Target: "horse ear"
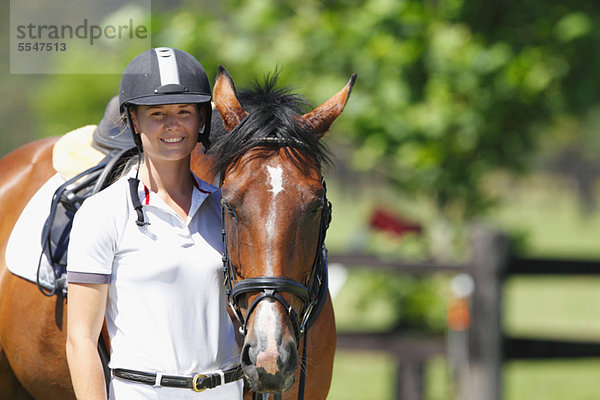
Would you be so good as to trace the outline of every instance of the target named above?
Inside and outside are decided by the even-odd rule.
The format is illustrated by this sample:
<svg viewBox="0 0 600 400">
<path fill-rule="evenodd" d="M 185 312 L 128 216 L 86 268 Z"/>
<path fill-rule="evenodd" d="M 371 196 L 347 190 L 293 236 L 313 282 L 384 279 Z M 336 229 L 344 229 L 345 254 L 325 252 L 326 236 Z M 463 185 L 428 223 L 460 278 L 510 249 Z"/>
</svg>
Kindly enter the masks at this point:
<svg viewBox="0 0 600 400">
<path fill-rule="evenodd" d="M 313 129 L 320 139 L 327 131 L 336 118 L 340 115 L 344 108 L 350 95 L 352 89 L 358 74 L 354 73 L 344 88 L 335 95 L 314 110 L 302 116 L 301 119 Z"/>
<path fill-rule="evenodd" d="M 248 114 L 242 107 L 237 98 L 234 83 L 232 78 L 228 71 L 221 65 L 218 65 L 218 72 L 216 81 L 213 92 L 214 103 L 222 118 L 225 129 L 230 132 L 237 127 Z"/>
</svg>

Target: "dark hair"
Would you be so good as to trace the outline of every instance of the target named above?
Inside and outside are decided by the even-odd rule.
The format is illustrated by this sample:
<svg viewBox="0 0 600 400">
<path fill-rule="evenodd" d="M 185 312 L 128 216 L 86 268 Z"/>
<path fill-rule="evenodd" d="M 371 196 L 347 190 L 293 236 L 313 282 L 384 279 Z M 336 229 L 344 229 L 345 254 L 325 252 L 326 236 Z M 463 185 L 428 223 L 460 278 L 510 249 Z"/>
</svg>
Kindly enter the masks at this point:
<svg viewBox="0 0 600 400">
<path fill-rule="evenodd" d="M 264 83 L 256 82 L 252 89 L 242 89 L 238 91 L 237 96 L 242 106 L 249 114 L 230 134 L 224 129 L 219 113 L 213 113 L 211 141 L 212 145 L 209 153 L 213 154 L 217 161 L 214 167 L 215 171 L 223 176 L 226 168 L 237 161 L 249 150 L 256 147 L 264 147 L 267 153 L 285 146 L 297 161 L 299 152 L 310 155 L 320 167 L 331 162 L 330 152 L 320 140 L 318 134 L 306 124 L 299 123 L 297 118 L 312 109 L 307 100 L 295 94 L 288 88 L 277 88 L 278 72 L 276 71 L 264 78 Z"/>
</svg>

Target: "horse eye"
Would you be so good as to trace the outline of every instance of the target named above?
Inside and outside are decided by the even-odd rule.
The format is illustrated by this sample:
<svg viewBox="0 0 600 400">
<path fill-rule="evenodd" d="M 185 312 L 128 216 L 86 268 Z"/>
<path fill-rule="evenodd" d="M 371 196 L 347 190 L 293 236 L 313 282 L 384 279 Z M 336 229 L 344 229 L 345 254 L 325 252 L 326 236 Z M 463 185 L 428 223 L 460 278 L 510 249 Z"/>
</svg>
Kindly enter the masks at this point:
<svg viewBox="0 0 600 400">
<path fill-rule="evenodd" d="M 310 213 L 314 215 L 315 214 L 320 213 L 323 207 L 323 206 L 322 202 L 318 201 L 320 202 L 316 202 L 310 205 L 309 210 Z"/>
<path fill-rule="evenodd" d="M 228 214 L 234 219 L 239 221 L 239 218 L 237 214 L 231 205 L 227 203 L 223 203 L 224 206 Z"/>
</svg>

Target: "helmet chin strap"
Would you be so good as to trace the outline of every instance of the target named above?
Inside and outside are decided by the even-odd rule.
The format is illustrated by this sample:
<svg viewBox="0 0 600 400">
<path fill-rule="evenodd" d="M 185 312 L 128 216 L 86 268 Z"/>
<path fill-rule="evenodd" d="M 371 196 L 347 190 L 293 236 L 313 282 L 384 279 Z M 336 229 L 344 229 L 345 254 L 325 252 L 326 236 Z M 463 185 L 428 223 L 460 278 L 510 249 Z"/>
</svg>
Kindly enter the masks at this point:
<svg viewBox="0 0 600 400">
<path fill-rule="evenodd" d="M 139 198 L 138 192 L 139 182 L 139 173 L 141 166 L 143 154 L 143 150 L 140 136 L 136 133 L 131 114 L 131 105 L 125 105 L 125 111 L 127 123 L 135 144 L 138 149 L 138 163 L 136 173 L 134 178 L 129 178 L 128 181 L 132 204 L 137 214 L 136 226 L 142 227 L 151 223 L 145 221 L 143 210 L 143 207 Z"/>
<path fill-rule="evenodd" d="M 207 153 L 211 145 L 210 140 L 210 130 L 212 115 L 212 106 L 210 102 L 204 104 L 205 112 L 204 124 L 203 128 L 199 132 L 199 136 L 198 141 L 201 142 L 204 148 L 204 153 Z"/>
<path fill-rule="evenodd" d="M 198 131 L 199 138 L 198 142 L 201 142 L 204 148 L 204 152 L 205 154 L 207 153 L 210 146 L 209 134 L 208 136 L 205 132 L 206 126 L 206 124 L 203 128 Z"/>
<path fill-rule="evenodd" d="M 143 151 L 141 140 L 140 136 L 136 133 L 133 122 L 131 112 L 131 106 L 126 104 L 125 109 L 127 124 L 131 133 L 134 142 L 139 151 L 140 155 Z"/>
<path fill-rule="evenodd" d="M 143 153 L 140 151 L 138 154 L 138 164 L 136 174 L 134 178 L 129 178 L 128 180 L 132 204 L 136 212 L 137 216 L 136 225 L 142 227 L 151 223 L 145 221 L 142 204 L 139 198 L 138 192 L 139 182 L 139 172 L 141 168 L 141 165 Z"/>
</svg>

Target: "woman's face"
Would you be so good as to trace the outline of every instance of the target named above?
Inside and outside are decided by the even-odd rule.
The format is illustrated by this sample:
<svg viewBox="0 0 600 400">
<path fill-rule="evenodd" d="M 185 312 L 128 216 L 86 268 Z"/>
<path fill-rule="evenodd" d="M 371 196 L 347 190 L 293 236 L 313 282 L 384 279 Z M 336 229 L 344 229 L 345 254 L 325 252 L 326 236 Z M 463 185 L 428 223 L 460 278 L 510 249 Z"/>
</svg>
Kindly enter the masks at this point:
<svg viewBox="0 0 600 400">
<path fill-rule="evenodd" d="M 143 148 L 145 155 L 153 160 L 177 161 L 188 157 L 197 144 L 199 128 L 205 123 L 204 109 L 195 104 L 174 104 L 170 105 L 137 106 L 132 114 L 132 118 L 136 134 L 140 134 Z"/>
</svg>

